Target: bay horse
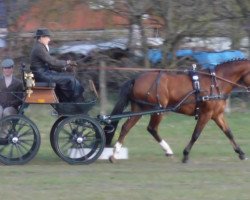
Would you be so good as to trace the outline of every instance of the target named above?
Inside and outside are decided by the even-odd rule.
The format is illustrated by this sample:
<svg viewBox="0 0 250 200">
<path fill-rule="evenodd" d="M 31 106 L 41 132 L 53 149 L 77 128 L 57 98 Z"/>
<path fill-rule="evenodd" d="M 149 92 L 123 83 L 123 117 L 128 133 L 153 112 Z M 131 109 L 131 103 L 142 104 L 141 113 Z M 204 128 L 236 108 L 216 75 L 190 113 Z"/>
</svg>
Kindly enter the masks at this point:
<svg viewBox="0 0 250 200">
<path fill-rule="evenodd" d="M 175 107 L 174 112 L 197 117 L 197 122 L 190 141 L 184 149 L 182 162 L 185 163 L 188 161 L 190 152 L 192 147 L 200 135 L 203 129 L 210 119 L 214 121 L 224 133 L 230 141 L 234 150 L 238 155 L 241 160 L 246 159 L 245 154 L 236 142 L 232 133 L 225 119 L 224 112 L 226 105 L 226 98 L 236 86 L 244 89 L 249 92 L 250 88 L 250 61 L 245 59 L 239 59 L 225 62 L 217 65 L 214 71 L 210 73 L 205 69 L 194 72 L 193 70 L 179 72 L 163 71 L 151 71 L 143 73 L 136 78 L 128 81 L 121 87 L 119 99 L 113 109 L 111 115 L 121 114 L 130 102 L 131 106 L 131 112 L 138 112 L 157 108 L 155 107 L 167 108 Z M 147 130 L 161 146 L 167 155 L 173 155 L 173 151 L 165 140 L 162 139 L 158 133 L 158 127 L 163 117 L 163 113 L 153 113 L 151 115 Z M 110 162 L 115 162 L 116 156 L 120 149 L 124 141 L 125 137 L 130 130 L 138 121 L 142 115 L 136 115 L 128 118 L 122 126 L 120 134 L 118 139 L 114 146 L 113 154 L 110 157 Z M 107 137 L 112 138 L 109 134 L 113 135 L 117 126 L 119 121 L 112 121 L 113 130 L 109 132 L 109 125 L 103 128 Z"/>
</svg>

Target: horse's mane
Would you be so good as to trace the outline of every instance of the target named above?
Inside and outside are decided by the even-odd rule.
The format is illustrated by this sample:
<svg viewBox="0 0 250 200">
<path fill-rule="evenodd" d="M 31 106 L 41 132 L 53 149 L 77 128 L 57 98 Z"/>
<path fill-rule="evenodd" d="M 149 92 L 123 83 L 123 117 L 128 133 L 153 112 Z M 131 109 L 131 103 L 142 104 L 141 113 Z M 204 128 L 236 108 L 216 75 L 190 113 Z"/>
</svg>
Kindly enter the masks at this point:
<svg viewBox="0 0 250 200">
<path fill-rule="evenodd" d="M 235 62 L 246 61 L 250 61 L 246 58 L 236 58 L 234 59 L 228 60 L 220 63 L 215 66 L 215 68 L 221 65 L 235 63 Z"/>
</svg>

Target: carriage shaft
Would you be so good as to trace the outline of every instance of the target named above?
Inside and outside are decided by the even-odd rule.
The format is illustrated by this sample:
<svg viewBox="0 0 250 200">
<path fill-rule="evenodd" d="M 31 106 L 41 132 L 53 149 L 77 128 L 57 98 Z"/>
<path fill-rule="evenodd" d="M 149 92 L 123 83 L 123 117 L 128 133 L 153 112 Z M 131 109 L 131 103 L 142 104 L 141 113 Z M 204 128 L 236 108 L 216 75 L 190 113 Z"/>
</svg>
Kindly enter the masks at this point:
<svg viewBox="0 0 250 200">
<path fill-rule="evenodd" d="M 124 112 L 120 114 L 114 115 L 102 115 L 98 116 L 98 119 L 102 122 L 110 124 L 112 121 L 116 121 L 121 119 L 123 118 L 127 118 L 136 116 L 147 115 L 154 114 L 158 114 L 166 112 L 172 112 L 176 111 L 176 108 L 174 107 L 172 108 L 162 108 L 151 110 L 144 111 L 140 112 Z"/>
</svg>

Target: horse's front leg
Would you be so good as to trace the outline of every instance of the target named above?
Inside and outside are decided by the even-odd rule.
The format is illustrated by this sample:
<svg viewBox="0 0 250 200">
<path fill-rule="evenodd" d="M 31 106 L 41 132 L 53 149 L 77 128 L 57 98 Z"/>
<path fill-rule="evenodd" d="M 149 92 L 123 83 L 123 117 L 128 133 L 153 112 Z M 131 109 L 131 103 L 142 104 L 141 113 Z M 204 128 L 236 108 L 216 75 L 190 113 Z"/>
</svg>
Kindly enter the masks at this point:
<svg viewBox="0 0 250 200">
<path fill-rule="evenodd" d="M 224 117 L 224 114 L 222 113 L 220 114 L 213 118 L 213 119 L 216 123 L 221 129 L 230 141 L 233 147 L 235 152 L 239 154 L 239 158 L 242 160 L 248 159 L 245 156 L 245 154 L 241 149 L 239 145 L 238 145 L 234 139 L 234 137 Z"/>
<path fill-rule="evenodd" d="M 182 161 L 183 163 L 187 163 L 187 162 L 189 158 L 189 154 L 193 145 L 196 141 L 200 135 L 203 129 L 207 123 L 211 118 L 211 115 L 207 113 L 208 114 L 200 114 L 200 116 L 199 117 L 193 133 L 190 141 L 186 147 L 185 148 L 183 152 L 183 157 Z"/>
<path fill-rule="evenodd" d="M 138 121 L 141 117 L 142 116 L 136 116 L 132 117 L 126 120 L 126 121 L 122 126 L 120 134 L 118 139 L 114 146 L 113 150 L 113 154 L 110 156 L 109 160 L 112 164 L 113 163 L 115 162 L 120 151 L 125 138 L 125 137 L 129 131 Z"/>
</svg>

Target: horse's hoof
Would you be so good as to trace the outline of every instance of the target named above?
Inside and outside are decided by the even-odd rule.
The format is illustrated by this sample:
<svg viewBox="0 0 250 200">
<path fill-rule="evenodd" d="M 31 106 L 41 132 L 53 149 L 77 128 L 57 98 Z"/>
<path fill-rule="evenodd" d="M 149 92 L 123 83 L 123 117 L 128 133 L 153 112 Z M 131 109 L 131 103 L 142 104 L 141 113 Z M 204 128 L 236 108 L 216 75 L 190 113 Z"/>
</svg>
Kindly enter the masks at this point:
<svg viewBox="0 0 250 200">
<path fill-rule="evenodd" d="M 174 154 L 165 153 L 166 158 L 167 157 L 171 157 L 170 158 L 174 156 Z"/>
<path fill-rule="evenodd" d="M 109 162 L 112 163 L 116 163 L 116 160 L 113 155 L 109 157 Z"/>
<path fill-rule="evenodd" d="M 246 154 L 240 154 L 239 156 L 240 160 L 248 160 L 248 158 L 244 155 Z"/>
<path fill-rule="evenodd" d="M 184 156 L 182 160 L 182 163 L 187 163 L 188 161 L 188 157 Z"/>
</svg>

